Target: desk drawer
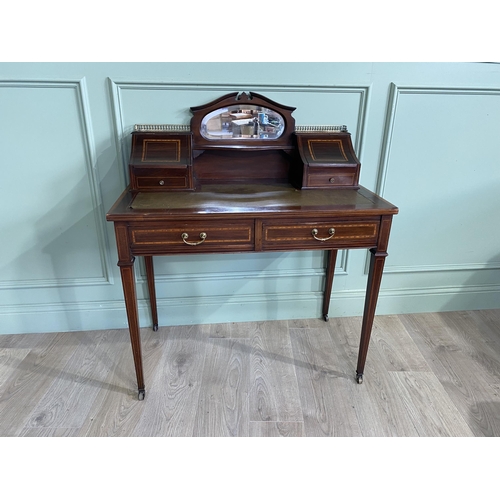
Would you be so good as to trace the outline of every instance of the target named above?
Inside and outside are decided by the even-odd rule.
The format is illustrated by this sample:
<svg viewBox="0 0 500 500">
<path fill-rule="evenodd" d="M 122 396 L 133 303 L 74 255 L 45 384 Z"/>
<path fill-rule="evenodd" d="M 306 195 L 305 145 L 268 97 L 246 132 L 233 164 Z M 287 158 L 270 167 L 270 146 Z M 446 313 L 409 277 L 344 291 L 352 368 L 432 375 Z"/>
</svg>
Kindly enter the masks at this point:
<svg viewBox="0 0 500 500">
<path fill-rule="evenodd" d="M 220 222 L 216 221 L 188 221 L 190 222 L 160 223 L 150 224 L 137 227 L 131 226 L 130 231 L 133 253 L 199 253 L 222 252 L 249 251 L 254 250 L 254 225 L 253 221 Z"/>
<path fill-rule="evenodd" d="M 346 220 L 337 222 L 328 220 L 304 221 L 297 220 L 293 221 L 286 220 L 280 221 L 263 221 L 262 230 L 262 250 L 297 249 L 315 249 L 348 247 L 368 247 L 376 244 L 378 233 L 379 223 L 378 219 L 365 221 L 350 221 Z"/>
<path fill-rule="evenodd" d="M 190 186 L 189 172 L 187 167 L 183 168 L 134 168 L 132 171 L 132 176 L 133 188 L 141 191 L 158 190 L 165 190 L 188 189 Z"/>
<path fill-rule="evenodd" d="M 332 168 L 310 167 L 307 172 L 307 187 L 316 188 L 352 187 L 357 186 L 357 179 L 358 171 L 354 168 Z"/>
</svg>

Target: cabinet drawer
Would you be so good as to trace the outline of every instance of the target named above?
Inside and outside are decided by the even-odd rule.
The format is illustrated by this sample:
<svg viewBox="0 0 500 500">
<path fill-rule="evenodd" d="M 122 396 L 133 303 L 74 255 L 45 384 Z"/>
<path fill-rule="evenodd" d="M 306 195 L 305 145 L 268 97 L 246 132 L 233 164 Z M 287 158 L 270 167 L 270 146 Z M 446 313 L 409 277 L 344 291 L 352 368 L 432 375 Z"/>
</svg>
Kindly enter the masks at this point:
<svg viewBox="0 0 500 500">
<path fill-rule="evenodd" d="M 140 168 L 138 169 L 133 169 L 132 174 L 133 188 L 139 190 L 158 190 L 181 189 L 188 189 L 190 186 L 188 168 L 173 168 L 169 169 L 157 168 Z"/>
<path fill-rule="evenodd" d="M 162 224 L 162 223 L 143 225 L 130 228 L 133 253 L 194 253 L 250 251 L 254 249 L 254 220 L 248 221 L 233 222 L 199 221 L 179 222 Z"/>
<path fill-rule="evenodd" d="M 376 244 L 378 233 L 379 224 L 378 220 L 372 220 L 351 222 L 347 220 L 336 222 L 327 220 L 305 221 L 263 221 L 262 230 L 262 250 L 297 249 L 313 249 L 349 247 L 367 247 Z"/>
<path fill-rule="evenodd" d="M 357 186 L 357 176 L 358 174 L 356 169 L 346 168 L 338 169 L 340 168 L 328 168 L 310 167 L 307 172 L 307 186 L 312 188 L 317 187 L 325 188 L 346 187 L 352 187 Z"/>
</svg>

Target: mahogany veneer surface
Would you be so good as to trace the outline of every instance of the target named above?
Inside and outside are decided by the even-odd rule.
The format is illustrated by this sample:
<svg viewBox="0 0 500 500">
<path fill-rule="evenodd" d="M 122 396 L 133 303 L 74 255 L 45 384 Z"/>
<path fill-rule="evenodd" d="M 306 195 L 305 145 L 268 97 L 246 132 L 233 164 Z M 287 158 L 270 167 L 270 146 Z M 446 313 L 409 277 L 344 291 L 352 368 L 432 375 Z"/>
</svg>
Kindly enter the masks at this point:
<svg viewBox="0 0 500 500">
<path fill-rule="evenodd" d="M 120 210 L 126 209 L 129 218 L 133 210 L 138 215 L 144 215 L 150 211 L 170 211 L 178 214 L 182 212 L 186 214 L 205 213 L 239 213 L 294 212 L 306 210 L 308 215 L 314 210 L 331 212 L 346 211 L 353 211 L 358 214 L 364 210 L 369 210 L 370 215 L 393 214 L 397 213 L 396 207 L 361 186 L 359 190 L 299 190 L 287 185 L 208 185 L 198 191 L 188 192 L 139 192 L 134 196 L 130 193 L 124 193 L 120 201 L 120 205 L 110 211 L 110 217 L 119 216 Z"/>
</svg>

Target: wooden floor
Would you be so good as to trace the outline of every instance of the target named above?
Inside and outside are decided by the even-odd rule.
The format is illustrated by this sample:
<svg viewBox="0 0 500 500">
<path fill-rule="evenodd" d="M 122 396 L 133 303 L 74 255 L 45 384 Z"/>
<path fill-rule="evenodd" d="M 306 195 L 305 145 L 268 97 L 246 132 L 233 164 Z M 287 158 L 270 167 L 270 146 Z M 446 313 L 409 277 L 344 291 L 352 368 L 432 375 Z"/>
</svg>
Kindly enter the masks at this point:
<svg viewBox="0 0 500 500">
<path fill-rule="evenodd" d="M 138 401 L 128 330 L 120 330 L 0 336 L 0 436 L 318 436 L 500 436 L 500 310 L 376 316 L 366 367 L 364 384 L 357 385 L 354 378 L 361 318 L 333 318 L 327 323 L 321 320 L 305 320 L 166 327 L 154 332 L 149 328 L 141 329 L 147 393 L 145 401 Z"/>
</svg>

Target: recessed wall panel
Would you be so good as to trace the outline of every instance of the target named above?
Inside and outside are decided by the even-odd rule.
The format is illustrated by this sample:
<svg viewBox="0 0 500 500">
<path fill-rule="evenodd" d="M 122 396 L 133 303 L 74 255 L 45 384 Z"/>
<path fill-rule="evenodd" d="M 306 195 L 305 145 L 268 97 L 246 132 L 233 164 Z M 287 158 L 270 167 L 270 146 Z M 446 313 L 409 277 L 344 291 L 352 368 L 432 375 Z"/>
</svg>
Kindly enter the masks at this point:
<svg viewBox="0 0 500 500">
<path fill-rule="evenodd" d="M 124 174 L 127 177 L 127 168 L 130 145 L 130 133 L 135 124 L 189 124 L 191 117 L 190 107 L 208 103 L 228 93 L 242 90 L 236 87 L 228 87 L 221 85 L 196 85 L 140 83 L 111 81 L 111 86 L 115 104 L 115 118 L 118 134 L 117 138 L 122 150 Z M 342 88 L 285 86 L 269 88 L 258 85 L 250 85 L 244 90 L 262 94 L 276 102 L 298 108 L 292 113 L 297 125 L 347 125 L 356 148 L 360 149 L 364 114 L 368 91 L 367 87 L 348 87 Z M 262 283 L 269 283 L 268 274 L 269 269 L 287 268 L 291 266 L 295 269 L 306 271 L 305 277 L 314 282 L 318 270 L 323 270 L 325 264 L 322 259 L 315 259 L 319 267 L 311 268 L 312 255 L 308 252 L 303 255 L 293 253 L 283 254 L 264 254 L 264 256 L 238 256 L 238 266 L 243 270 L 246 262 L 251 262 L 254 269 L 245 275 L 246 279 L 263 280 Z M 207 285 L 211 290 L 224 291 L 220 275 L 237 276 L 239 271 L 232 270 L 232 257 L 224 256 L 224 258 L 209 256 L 210 266 L 206 265 L 207 256 L 191 260 L 178 256 L 176 267 L 179 271 L 188 263 L 190 270 L 201 264 Z M 167 259 L 156 259 L 155 270 L 158 277 L 171 275 L 171 261 Z M 340 250 L 338 262 L 338 274 L 345 273 L 346 251 Z M 199 293 L 200 286 L 191 287 L 190 294 L 195 295 Z"/>
<path fill-rule="evenodd" d="M 32 83 L 21 82 L 0 85 L 0 108 L 2 112 L 0 123 L 0 148 L 2 155 L 0 174 L 4 207 L 9 215 L 0 221 L 3 245 L 0 263 L 0 285 L 4 287 L 72 284 L 103 279 L 103 267 L 95 212 L 89 175 L 88 146 L 77 83 Z"/>
<path fill-rule="evenodd" d="M 319 86 L 314 88 L 298 86 L 284 86 L 268 88 L 261 85 L 249 85 L 244 90 L 237 86 L 142 83 L 111 81 L 112 92 L 115 102 L 115 117 L 124 164 L 128 162 L 128 152 L 130 145 L 130 134 L 135 124 L 189 124 L 191 118 L 190 107 L 206 104 L 228 93 L 242 90 L 259 93 L 279 103 L 297 108 L 293 113 L 297 125 L 347 125 L 358 153 L 360 155 L 361 139 L 368 91 L 368 87 L 337 87 Z"/>
<path fill-rule="evenodd" d="M 500 133 L 500 92 L 470 89 L 395 89 L 392 122 L 392 134 L 389 138 L 383 194 L 388 199 L 400 207 L 400 213 L 394 220 L 390 246 L 390 258 L 386 267 L 387 272 L 449 271 L 500 267 L 500 149 L 497 144 Z"/>
</svg>

